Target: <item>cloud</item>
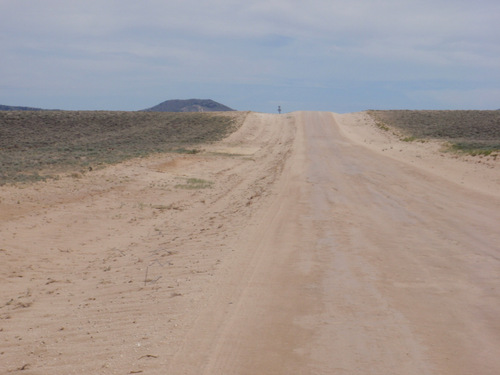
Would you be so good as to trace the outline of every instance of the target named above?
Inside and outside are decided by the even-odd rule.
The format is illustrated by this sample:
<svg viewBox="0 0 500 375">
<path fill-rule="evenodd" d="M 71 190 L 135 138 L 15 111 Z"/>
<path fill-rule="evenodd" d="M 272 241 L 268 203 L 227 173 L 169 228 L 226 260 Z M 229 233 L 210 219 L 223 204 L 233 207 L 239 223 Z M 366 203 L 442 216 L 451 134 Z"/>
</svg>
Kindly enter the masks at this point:
<svg viewBox="0 0 500 375">
<path fill-rule="evenodd" d="M 296 0 L 257 0 L 253 1 L 229 0 L 185 0 L 181 2 L 114 0 L 34 1 L 18 0 L 14 2 L 0 1 L 0 46 L 2 53 L 0 64 L 4 85 L 0 89 L 0 102 L 9 97 L 9 90 L 64 88 L 66 92 L 103 88 L 111 92 L 113 86 L 119 90 L 128 85 L 140 90 L 159 85 L 180 87 L 182 82 L 203 86 L 241 84 L 249 86 L 286 87 L 329 89 L 349 81 L 357 88 L 361 81 L 371 86 L 374 82 L 445 82 L 459 81 L 476 82 L 478 90 L 484 89 L 484 81 L 500 83 L 500 47 L 497 40 L 500 30 L 496 15 L 500 14 L 500 2 L 489 0 L 467 1 L 461 0 L 311 0 L 307 2 Z"/>
</svg>

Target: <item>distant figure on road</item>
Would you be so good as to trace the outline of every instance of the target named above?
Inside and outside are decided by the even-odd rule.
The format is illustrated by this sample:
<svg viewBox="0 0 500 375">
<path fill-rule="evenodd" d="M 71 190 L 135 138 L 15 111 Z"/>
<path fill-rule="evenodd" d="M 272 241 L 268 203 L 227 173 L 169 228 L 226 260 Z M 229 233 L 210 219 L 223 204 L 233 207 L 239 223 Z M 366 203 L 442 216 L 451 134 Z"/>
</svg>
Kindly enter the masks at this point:
<svg viewBox="0 0 500 375">
<path fill-rule="evenodd" d="M 278 106 L 278 113 L 281 114 L 281 106 Z"/>
</svg>

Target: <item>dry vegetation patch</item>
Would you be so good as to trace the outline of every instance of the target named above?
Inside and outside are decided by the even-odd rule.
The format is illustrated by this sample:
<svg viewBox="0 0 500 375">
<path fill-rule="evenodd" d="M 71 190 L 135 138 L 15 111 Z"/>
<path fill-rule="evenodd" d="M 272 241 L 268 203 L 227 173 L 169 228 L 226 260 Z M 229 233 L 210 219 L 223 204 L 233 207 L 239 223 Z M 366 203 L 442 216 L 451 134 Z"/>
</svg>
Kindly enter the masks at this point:
<svg viewBox="0 0 500 375">
<path fill-rule="evenodd" d="M 239 127 L 245 118 L 246 113 L 238 112 L 196 113 L 144 112 L 88 111 L 0 111 L 0 185 L 13 182 L 34 181 L 41 179 L 57 177 L 59 173 L 79 173 L 102 165 L 120 162 L 132 158 L 160 152 L 172 152 L 195 153 L 197 145 L 220 140 Z"/>
<path fill-rule="evenodd" d="M 372 117 L 380 128 L 387 130 L 391 127 L 396 129 L 403 134 L 402 140 L 408 141 L 432 139 L 448 142 L 450 150 L 465 152 L 472 155 L 490 155 L 495 157 L 500 151 L 500 111 L 481 111 L 477 110 L 447 111 L 436 110 L 432 111 L 398 110 L 372 110 L 367 113 Z"/>
</svg>

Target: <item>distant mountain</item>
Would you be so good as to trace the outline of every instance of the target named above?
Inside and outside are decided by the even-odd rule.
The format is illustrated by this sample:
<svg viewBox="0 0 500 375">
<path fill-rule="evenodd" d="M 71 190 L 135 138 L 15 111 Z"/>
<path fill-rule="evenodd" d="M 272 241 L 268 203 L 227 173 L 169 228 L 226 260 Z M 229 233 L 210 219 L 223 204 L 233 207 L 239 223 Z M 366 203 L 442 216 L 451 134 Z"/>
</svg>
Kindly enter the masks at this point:
<svg viewBox="0 0 500 375">
<path fill-rule="evenodd" d="M 19 106 L 14 106 L 0 105 L 0 110 L 3 111 L 40 111 L 44 109 L 38 108 L 27 107 Z"/>
<path fill-rule="evenodd" d="M 226 106 L 209 99 L 189 99 L 187 100 L 168 100 L 161 103 L 153 107 L 144 110 L 142 111 L 155 112 L 198 112 L 221 111 L 234 111 L 234 110 Z"/>
</svg>

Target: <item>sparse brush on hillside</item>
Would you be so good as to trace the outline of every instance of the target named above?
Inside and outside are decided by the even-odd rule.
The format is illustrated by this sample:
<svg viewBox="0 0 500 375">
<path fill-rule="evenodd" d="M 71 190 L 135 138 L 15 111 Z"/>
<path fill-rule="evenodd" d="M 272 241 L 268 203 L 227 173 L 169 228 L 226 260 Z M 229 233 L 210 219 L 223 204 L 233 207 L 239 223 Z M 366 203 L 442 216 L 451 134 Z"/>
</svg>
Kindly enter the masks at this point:
<svg viewBox="0 0 500 375">
<path fill-rule="evenodd" d="M 500 111 L 481 111 L 477 110 L 455 111 L 444 111 L 440 110 L 428 111 L 398 110 L 372 110 L 367 112 L 374 120 L 378 124 L 396 129 L 404 135 L 402 139 L 408 141 L 434 139 L 449 142 L 449 150 L 464 152 L 473 155 L 487 155 L 496 156 L 500 151 Z"/>
<path fill-rule="evenodd" d="M 222 139 L 239 126 L 244 118 L 244 114 L 240 112 L 206 113 L 115 112 L 94 111 L 2 111 L 0 115 L 0 185 L 10 182 L 31 181 L 51 177 L 57 177 L 59 173 L 89 170 L 89 168 L 112 163 L 116 163 L 132 158 L 160 152 L 175 152 L 179 150 L 188 153 L 194 153 L 197 145 Z"/>
</svg>

